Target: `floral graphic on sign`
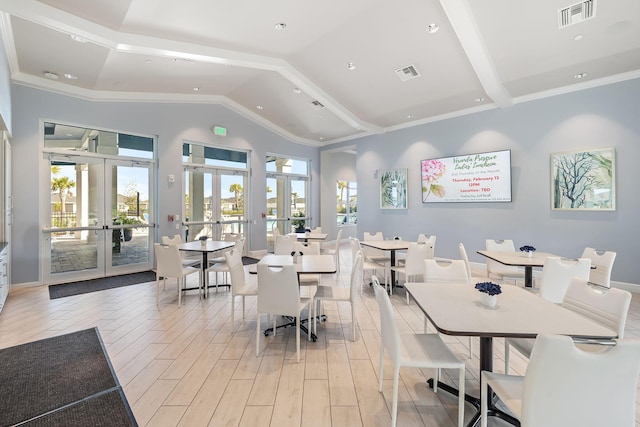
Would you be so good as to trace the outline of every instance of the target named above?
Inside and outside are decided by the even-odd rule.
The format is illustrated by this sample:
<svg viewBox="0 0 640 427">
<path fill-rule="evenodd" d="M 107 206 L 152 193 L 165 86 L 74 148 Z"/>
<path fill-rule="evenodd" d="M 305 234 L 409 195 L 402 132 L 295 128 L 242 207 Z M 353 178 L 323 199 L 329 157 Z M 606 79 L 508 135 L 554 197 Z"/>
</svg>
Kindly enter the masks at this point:
<svg viewBox="0 0 640 427">
<path fill-rule="evenodd" d="M 421 162 L 421 174 L 423 194 L 423 201 L 426 201 L 429 195 L 433 194 L 437 197 L 443 198 L 446 193 L 444 186 L 437 183 L 437 182 L 444 174 L 446 170 L 445 165 L 439 160 L 425 160 Z"/>
</svg>

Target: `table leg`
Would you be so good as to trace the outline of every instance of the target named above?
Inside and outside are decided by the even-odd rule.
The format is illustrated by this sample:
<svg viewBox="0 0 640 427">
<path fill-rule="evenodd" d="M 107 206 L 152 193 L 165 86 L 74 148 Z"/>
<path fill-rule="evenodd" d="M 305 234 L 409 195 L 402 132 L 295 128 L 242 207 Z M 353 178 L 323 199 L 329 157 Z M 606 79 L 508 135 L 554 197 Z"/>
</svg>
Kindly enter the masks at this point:
<svg viewBox="0 0 640 427">
<path fill-rule="evenodd" d="M 492 371 L 493 365 L 493 341 L 492 337 L 480 337 L 480 379 L 482 370 Z M 495 407 L 493 394 L 490 390 L 489 396 L 491 396 L 488 406 L 488 416 L 495 416 L 515 426 L 520 426 L 520 422 L 508 414 Z M 469 403 L 475 407 L 476 411 L 467 424 L 467 427 L 474 427 L 479 424 L 480 418 L 480 408 L 481 402 L 479 398 L 465 394 L 465 401 Z M 458 397 L 459 390 L 449 385 L 438 381 L 438 388 Z M 429 387 L 433 388 L 433 378 L 428 380 Z"/>
<path fill-rule="evenodd" d="M 533 267 L 529 266 L 525 266 L 525 287 L 530 288 L 534 287 L 533 286 L 533 276 L 532 278 Z"/>
</svg>

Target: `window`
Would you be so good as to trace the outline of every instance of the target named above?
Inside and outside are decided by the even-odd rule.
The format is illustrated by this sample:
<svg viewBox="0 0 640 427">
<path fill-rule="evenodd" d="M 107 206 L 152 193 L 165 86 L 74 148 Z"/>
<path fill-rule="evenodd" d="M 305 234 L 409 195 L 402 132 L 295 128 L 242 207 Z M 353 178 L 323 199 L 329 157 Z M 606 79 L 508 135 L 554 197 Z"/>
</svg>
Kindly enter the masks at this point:
<svg viewBox="0 0 640 427">
<path fill-rule="evenodd" d="M 337 226 L 353 225 L 357 223 L 357 183 L 355 182 L 337 180 Z"/>
</svg>

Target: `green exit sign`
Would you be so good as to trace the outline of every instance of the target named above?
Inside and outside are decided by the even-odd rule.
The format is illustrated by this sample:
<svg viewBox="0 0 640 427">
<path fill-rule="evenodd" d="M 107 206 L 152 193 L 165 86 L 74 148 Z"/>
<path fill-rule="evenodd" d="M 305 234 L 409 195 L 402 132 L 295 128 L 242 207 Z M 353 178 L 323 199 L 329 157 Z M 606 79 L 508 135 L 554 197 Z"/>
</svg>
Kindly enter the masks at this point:
<svg viewBox="0 0 640 427">
<path fill-rule="evenodd" d="M 227 130 L 225 127 L 215 126 L 212 129 L 214 134 L 220 136 L 226 136 L 227 134 Z"/>
</svg>

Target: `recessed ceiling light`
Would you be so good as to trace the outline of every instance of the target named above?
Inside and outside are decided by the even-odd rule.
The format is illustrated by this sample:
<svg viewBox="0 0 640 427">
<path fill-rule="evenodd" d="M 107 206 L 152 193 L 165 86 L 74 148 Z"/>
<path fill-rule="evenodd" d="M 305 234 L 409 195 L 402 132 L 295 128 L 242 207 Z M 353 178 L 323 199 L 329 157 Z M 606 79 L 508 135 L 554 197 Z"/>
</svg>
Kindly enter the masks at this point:
<svg viewBox="0 0 640 427">
<path fill-rule="evenodd" d="M 75 75 L 70 73 L 66 73 L 65 72 L 64 77 L 71 80 L 76 80 L 78 77 Z"/>
<path fill-rule="evenodd" d="M 581 73 L 575 74 L 574 77 L 576 79 L 581 79 L 587 76 L 587 73 L 583 72 Z"/>
<path fill-rule="evenodd" d="M 578 34 L 574 36 L 574 40 L 577 41 L 581 40 L 585 37 L 582 34 Z"/>
<path fill-rule="evenodd" d="M 71 34 L 70 37 L 75 41 L 81 43 L 86 43 L 87 41 L 86 39 L 77 35 L 73 34 Z"/>
<path fill-rule="evenodd" d="M 286 23 L 278 23 L 274 25 L 274 28 L 277 30 L 282 30 L 286 29 L 287 25 Z"/>
<path fill-rule="evenodd" d="M 45 71 L 44 73 L 45 77 L 46 77 L 50 79 L 58 79 L 58 75 L 57 74 L 53 72 Z"/>
<path fill-rule="evenodd" d="M 409 114 L 411 115 L 407 115 L 407 119 L 412 119 L 416 116 Z"/>
<path fill-rule="evenodd" d="M 261 105 L 256 105 L 256 108 L 259 110 L 263 110 L 264 107 Z"/>
<path fill-rule="evenodd" d="M 147 59 L 146 58 L 145 63 L 150 64 L 153 62 L 151 59 Z"/>
<path fill-rule="evenodd" d="M 474 101 L 478 103 L 483 101 L 486 100 L 482 97 L 478 97 L 477 99 L 476 97 Z"/>
<path fill-rule="evenodd" d="M 70 133 L 66 133 L 65 136 L 70 137 L 74 136 Z"/>
<path fill-rule="evenodd" d="M 434 23 L 431 24 L 430 23 L 426 29 L 426 31 L 430 34 L 436 33 L 439 29 L 439 25 Z"/>
<path fill-rule="evenodd" d="M 197 91 L 195 92 L 199 91 L 199 87 L 195 87 L 194 86 L 193 91 Z"/>
<path fill-rule="evenodd" d="M 301 89 L 296 87 L 294 89 L 293 87 L 293 92 L 297 94 L 300 94 L 301 93 Z"/>
<path fill-rule="evenodd" d="M 350 70 L 354 70 L 356 69 L 356 65 L 354 63 L 350 62 L 347 65 L 347 69 Z"/>
</svg>

